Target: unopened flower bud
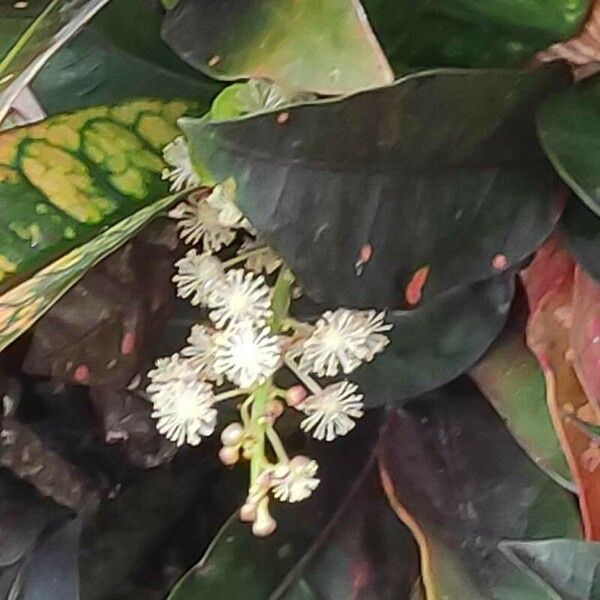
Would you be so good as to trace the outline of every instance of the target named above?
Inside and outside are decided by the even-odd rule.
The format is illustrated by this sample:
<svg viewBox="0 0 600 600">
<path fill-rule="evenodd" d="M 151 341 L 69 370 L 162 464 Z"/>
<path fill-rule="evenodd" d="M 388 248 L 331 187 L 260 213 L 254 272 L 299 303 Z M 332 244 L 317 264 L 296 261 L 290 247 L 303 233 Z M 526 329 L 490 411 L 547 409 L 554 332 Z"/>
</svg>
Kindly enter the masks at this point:
<svg viewBox="0 0 600 600">
<path fill-rule="evenodd" d="M 277 524 L 276 522 L 270 514 L 268 510 L 268 499 L 266 498 L 262 501 L 261 501 L 257 508 L 256 518 L 252 526 L 253 534 L 258 537 L 267 537 L 275 531 Z"/>
<path fill-rule="evenodd" d="M 235 464 L 239 459 L 239 451 L 237 447 L 227 446 L 223 446 L 219 452 L 219 457 L 222 463 L 227 466 L 231 466 Z"/>
<path fill-rule="evenodd" d="M 231 424 L 224 428 L 221 434 L 221 441 L 224 446 L 238 446 L 242 439 L 244 430 L 242 425 L 236 422 Z"/>
<path fill-rule="evenodd" d="M 279 417 L 283 414 L 284 410 L 284 405 L 279 401 L 274 399 L 270 399 L 266 407 L 266 414 L 268 419 L 272 423 Z"/>
<path fill-rule="evenodd" d="M 291 407 L 295 407 L 302 403 L 306 399 L 307 395 L 307 391 L 303 386 L 299 385 L 295 385 L 287 390 L 286 399 L 287 404 Z"/>
<path fill-rule="evenodd" d="M 256 518 L 257 513 L 256 504 L 247 502 L 241 507 L 239 516 L 241 521 L 246 522 L 254 522 Z"/>
</svg>

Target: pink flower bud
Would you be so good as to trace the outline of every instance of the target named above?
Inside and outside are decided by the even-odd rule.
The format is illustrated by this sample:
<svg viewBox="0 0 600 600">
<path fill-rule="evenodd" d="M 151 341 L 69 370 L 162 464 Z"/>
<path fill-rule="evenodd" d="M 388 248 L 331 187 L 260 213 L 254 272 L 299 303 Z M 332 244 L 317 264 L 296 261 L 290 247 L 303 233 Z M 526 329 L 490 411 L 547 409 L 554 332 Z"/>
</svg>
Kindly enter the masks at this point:
<svg viewBox="0 0 600 600">
<path fill-rule="evenodd" d="M 254 522 L 256 518 L 256 505 L 248 502 L 241 507 L 239 516 L 241 521 L 246 522 Z"/>
<path fill-rule="evenodd" d="M 221 441 L 224 446 L 238 446 L 241 442 L 244 430 L 240 423 L 235 422 L 231 424 L 224 428 L 221 434 Z"/>
<path fill-rule="evenodd" d="M 292 407 L 295 407 L 302 403 L 306 399 L 307 395 L 307 391 L 303 386 L 299 385 L 295 385 L 287 390 L 286 399 L 287 404 Z"/>
<path fill-rule="evenodd" d="M 239 450 L 235 447 L 229 446 L 225 446 L 220 449 L 219 453 L 219 457 L 222 463 L 227 466 L 231 466 L 235 464 L 239 459 Z"/>
</svg>

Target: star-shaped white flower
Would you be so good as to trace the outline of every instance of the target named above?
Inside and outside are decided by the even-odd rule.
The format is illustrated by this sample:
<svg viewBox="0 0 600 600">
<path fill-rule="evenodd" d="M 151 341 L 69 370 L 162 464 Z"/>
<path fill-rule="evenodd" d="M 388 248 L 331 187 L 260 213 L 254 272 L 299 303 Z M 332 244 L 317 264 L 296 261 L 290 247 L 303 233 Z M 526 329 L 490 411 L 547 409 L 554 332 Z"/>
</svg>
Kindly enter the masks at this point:
<svg viewBox="0 0 600 600">
<path fill-rule="evenodd" d="M 272 488 L 273 496 L 278 500 L 292 503 L 304 500 L 310 496 L 314 490 L 318 487 L 320 480 L 315 477 L 318 470 L 318 464 L 314 461 L 305 456 L 300 455 L 295 457 L 286 465 L 281 464 L 274 468 L 272 479 Z"/>
<path fill-rule="evenodd" d="M 201 379 L 206 379 L 214 382 L 218 385 L 222 385 L 223 381 L 223 377 L 214 371 L 214 365 L 215 353 L 217 348 L 216 339 L 223 334 L 205 325 L 197 324 L 192 327 L 187 343 L 189 344 L 182 349 L 181 354 L 189 360 L 190 364 L 196 371 Z"/>
<path fill-rule="evenodd" d="M 175 263 L 178 272 L 172 279 L 177 285 L 177 295 L 182 298 L 189 298 L 192 305 L 206 304 L 209 293 L 219 287 L 225 279 L 225 273 L 221 262 L 215 257 L 209 254 L 198 254 L 196 250 L 192 249 L 185 256 Z"/>
<path fill-rule="evenodd" d="M 270 289 L 265 285 L 264 276 L 257 277 L 252 273 L 239 269 L 228 271 L 221 283 L 210 290 L 207 300 L 207 305 L 212 309 L 209 316 L 217 328 L 221 329 L 228 325 L 234 325 L 245 322 L 258 326 L 264 324 L 271 315 L 270 304 Z"/>
<path fill-rule="evenodd" d="M 363 362 L 372 360 L 376 354 L 382 351 L 389 342 L 388 338 L 381 333 L 390 329 L 392 325 L 384 323 L 384 312 L 378 313 L 373 310 L 355 310 L 339 307 L 336 311 L 326 311 L 317 322 L 314 330 L 311 336 L 303 342 L 300 351 L 302 355 L 300 361 L 300 368 L 313 372 L 320 376 L 334 376 L 338 374 L 340 367 L 346 374 L 351 372 Z"/>
<path fill-rule="evenodd" d="M 245 265 L 247 269 L 257 273 L 266 272 L 264 273 L 271 274 L 277 270 L 282 264 L 282 259 L 270 248 L 262 237 L 260 235 L 255 239 L 247 238 L 240 247 L 239 254 L 260 250 L 259 252 L 253 253 L 246 259 Z"/>
<path fill-rule="evenodd" d="M 165 168 L 162 173 L 162 179 L 170 181 L 170 191 L 177 192 L 189 187 L 194 187 L 200 185 L 200 180 L 198 176 L 195 172 L 192 164 L 187 144 L 183 136 L 179 136 L 171 143 L 166 146 L 163 150 L 163 159 L 173 168 Z"/>
<path fill-rule="evenodd" d="M 189 195 L 186 201 L 178 205 L 169 212 L 169 216 L 178 220 L 177 227 L 181 238 L 186 244 L 194 245 L 202 241 L 203 250 L 208 253 L 217 252 L 232 243 L 236 235 L 235 229 L 221 224 L 219 217 L 220 211 L 212 206 L 203 192 Z"/>
<path fill-rule="evenodd" d="M 215 430 L 217 418 L 217 412 L 214 406 L 214 393 L 211 385 L 202 381 L 198 381 L 192 384 L 182 381 L 173 381 L 166 385 L 159 394 L 149 396 L 154 406 L 152 417 L 157 419 L 157 430 L 166 437 L 180 446 L 187 443 L 193 446 L 198 445 L 203 437 L 211 435 Z"/>
<path fill-rule="evenodd" d="M 358 386 L 347 381 L 343 381 L 328 386 L 320 392 L 306 398 L 297 408 L 309 416 L 300 423 L 301 429 L 307 432 L 312 432 L 313 437 L 319 440 L 331 441 L 337 437 L 345 435 L 355 427 L 355 419 L 362 417 L 364 413 L 363 408 L 362 395 L 357 393 Z"/>
<path fill-rule="evenodd" d="M 150 382 L 147 388 L 147 392 L 152 395 L 162 394 L 167 386 L 175 381 L 181 381 L 187 383 L 195 383 L 198 379 L 198 375 L 191 362 L 178 354 L 174 354 L 169 357 L 160 358 L 155 361 L 155 367 L 147 373 Z M 168 392 L 165 396 L 171 396 Z"/>
<path fill-rule="evenodd" d="M 281 362 L 281 351 L 278 338 L 270 334 L 270 329 L 266 327 L 259 331 L 255 330 L 248 322 L 235 326 L 231 326 L 218 337 L 216 341 L 217 348 L 213 365 L 215 372 L 223 374 L 233 383 L 244 389 L 265 382 L 275 371 Z"/>
</svg>

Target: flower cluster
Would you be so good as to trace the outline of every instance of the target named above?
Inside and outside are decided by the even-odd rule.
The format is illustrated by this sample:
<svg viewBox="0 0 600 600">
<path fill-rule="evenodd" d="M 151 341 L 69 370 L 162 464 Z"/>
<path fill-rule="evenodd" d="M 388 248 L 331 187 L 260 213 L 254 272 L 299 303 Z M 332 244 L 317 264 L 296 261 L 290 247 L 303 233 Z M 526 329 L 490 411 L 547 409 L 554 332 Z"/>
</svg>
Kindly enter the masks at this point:
<svg viewBox="0 0 600 600">
<path fill-rule="evenodd" d="M 317 461 L 303 455 L 289 457 L 274 426 L 287 407 L 304 415 L 299 427 L 318 440 L 331 441 L 350 432 L 363 414 L 363 398 L 356 384 L 343 378 L 384 350 L 389 341 L 386 334 L 391 328 L 380 311 L 343 308 L 325 312 L 314 324 L 299 322 L 273 305 L 273 297 L 285 294 L 291 301 L 293 276 L 243 217 L 235 201 L 235 182 L 228 180 L 209 191 L 194 191 L 169 214 L 176 222 L 182 241 L 192 247 L 176 264 L 175 282 L 178 296 L 205 310 L 207 320 L 192 326 L 186 346 L 172 357 L 158 359 L 149 376 L 148 394 L 159 431 L 178 445 L 196 445 L 216 430 L 219 402 L 236 400 L 240 419 L 222 429 L 220 459 L 225 465 L 233 465 L 242 459 L 250 461 L 250 483 L 247 499 L 239 514 L 242 520 L 251 522 L 255 535 L 269 535 L 277 526 L 268 509 L 270 499 L 293 503 L 307 499 L 319 485 Z M 165 160 L 174 166 L 165 176 L 175 189 L 198 184 L 183 140 L 179 140 L 165 149 Z M 288 369 L 298 382 L 285 390 L 272 381 L 278 369 Z M 225 249 L 230 258 L 223 260 L 218 253 Z M 330 379 L 324 387 L 316 378 Z"/>
</svg>

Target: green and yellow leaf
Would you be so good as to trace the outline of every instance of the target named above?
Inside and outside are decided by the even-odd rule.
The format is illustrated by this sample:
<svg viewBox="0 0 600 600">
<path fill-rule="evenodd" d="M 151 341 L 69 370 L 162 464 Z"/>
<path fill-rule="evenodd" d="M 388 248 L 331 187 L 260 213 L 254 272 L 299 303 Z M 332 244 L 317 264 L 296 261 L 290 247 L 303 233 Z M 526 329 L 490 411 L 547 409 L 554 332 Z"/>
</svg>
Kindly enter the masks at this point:
<svg viewBox="0 0 600 600">
<path fill-rule="evenodd" d="M 0 135 L 0 291 L 6 290 L 19 278 L 30 274 L 60 255 L 95 236 L 103 229 L 118 222 L 156 199 L 168 194 L 168 186 L 161 178 L 161 172 L 165 167 L 160 150 L 177 136 L 176 120 L 193 108 L 193 103 L 177 100 L 171 101 L 140 99 L 113 106 L 100 106 L 68 114 L 57 115 L 41 123 L 8 131 Z"/>
</svg>

